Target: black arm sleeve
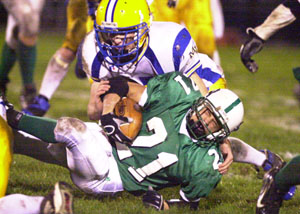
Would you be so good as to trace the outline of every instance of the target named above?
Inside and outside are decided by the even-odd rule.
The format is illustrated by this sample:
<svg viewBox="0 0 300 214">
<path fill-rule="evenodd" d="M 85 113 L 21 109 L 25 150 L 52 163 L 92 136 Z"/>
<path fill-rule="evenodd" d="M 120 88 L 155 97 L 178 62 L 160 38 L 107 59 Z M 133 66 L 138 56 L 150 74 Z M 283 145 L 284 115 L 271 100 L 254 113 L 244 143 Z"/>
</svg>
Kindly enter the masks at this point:
<svg viewBox="0 0 300 214">
<path fill-rule="evenodd" d="M 289 8 L 290 8 L 290 9 L 294 16 L 298 19 L 300 19 L 300 2 L 297 0 L 285 0 L 283 3 L 283 5 Z"/>
</svg>

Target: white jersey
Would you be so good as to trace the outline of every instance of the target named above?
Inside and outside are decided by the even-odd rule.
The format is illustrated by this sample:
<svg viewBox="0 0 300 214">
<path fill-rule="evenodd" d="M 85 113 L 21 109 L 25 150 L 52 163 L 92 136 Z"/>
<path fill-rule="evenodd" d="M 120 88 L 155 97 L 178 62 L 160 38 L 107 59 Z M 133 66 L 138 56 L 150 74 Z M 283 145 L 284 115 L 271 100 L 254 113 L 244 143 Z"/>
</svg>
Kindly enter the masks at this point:
<svg viewBox="0 0 300 214">
<path fill-rule="evenodd" d="M 150 28 L 149 35 L 149 45 L 140 58 L 136 66 L 132 66 L 129 70 L 125 66 L 121 69 L 108 63 L 107 63 L 102 54 L 99 50 L 95 37 L 95 31 L 90 32 L 86 37 L 83 43 L 79 57 L 81 57 L 82 67 L 89 77 L 96 81 L 98 81 L 118 75 L 126 76 L 145 86 L 149 79 L 155 76 L 170 72 L 177 71 L 183 72 L 185 76 L 189 77 L 196 72 L 203 80 L 208 89 L 214 83 L 219 79 L 224 77 L 223 71 L 206 55 L 197 52 L 197 48 L 194 41 L 185 27 L 176 23 L 170 22 L 153 22 Z"/>
</svg>

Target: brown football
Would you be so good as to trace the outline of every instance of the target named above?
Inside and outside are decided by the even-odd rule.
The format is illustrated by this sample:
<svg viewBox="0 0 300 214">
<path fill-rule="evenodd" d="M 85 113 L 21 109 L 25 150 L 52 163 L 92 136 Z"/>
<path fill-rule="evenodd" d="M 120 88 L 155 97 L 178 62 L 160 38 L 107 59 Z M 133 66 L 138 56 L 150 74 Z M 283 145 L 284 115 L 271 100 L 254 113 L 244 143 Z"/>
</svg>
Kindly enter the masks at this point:
<svg viewBox="0 0 300 214">
<path fill-rule="evenodd" d="M 125 97 L 119 101 L 116 105 L 114 111 L 115 115 L 119 116 L 128 117 L 134 120 L 130 123 L 126 124 L 121 124 L 120 129 L 125 136 L 133 140 L 137 135 L 138 134 L 142 124 L 142 114 L 138 104 L 133 100 L 129 98 Z"/>
</svg>

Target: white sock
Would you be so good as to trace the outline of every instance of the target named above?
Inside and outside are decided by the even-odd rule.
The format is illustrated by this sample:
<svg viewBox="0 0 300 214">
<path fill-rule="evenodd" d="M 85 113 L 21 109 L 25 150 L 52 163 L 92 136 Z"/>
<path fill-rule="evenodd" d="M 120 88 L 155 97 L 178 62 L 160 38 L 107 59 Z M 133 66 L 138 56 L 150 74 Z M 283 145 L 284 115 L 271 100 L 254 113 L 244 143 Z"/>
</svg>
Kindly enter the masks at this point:
<svg viewBox="0 0 300 214">
<path fill-rule="evenodd" d="M 266 158 L 265 154 L 257 150 L 248 144 L 241 140 L 237 138 L 233 137 L 228 137 L 228 141 L 229 139 L 230 141 L 235 163 L 236 162 L 253 164 L 258 166 L 262 166 L 262 165 L 266 159 Z"/>
<path fill-rule="evenodd" d="M 1 203 L 0 210 L 0 214 L 39 214 L 40 212 L 40 206 L 44 198 L 45 197 L 39 196 L 29 196 L 21 194 L 13 194 L 0 198 L 0 205 Z"/>
<path fill-rule="evenodd" d="M 69 66 L 70 62 L 66 62 L 64 61 L 59 53 L 57 53 L 52 56 L 47 66 L 46 71 L 43 77 L 42 84 L 40 89 L 39 94 L 43 95 L 49 99 L 50 100 L 52 96 L 64 78 L 68 71 Z"/>
</svg>

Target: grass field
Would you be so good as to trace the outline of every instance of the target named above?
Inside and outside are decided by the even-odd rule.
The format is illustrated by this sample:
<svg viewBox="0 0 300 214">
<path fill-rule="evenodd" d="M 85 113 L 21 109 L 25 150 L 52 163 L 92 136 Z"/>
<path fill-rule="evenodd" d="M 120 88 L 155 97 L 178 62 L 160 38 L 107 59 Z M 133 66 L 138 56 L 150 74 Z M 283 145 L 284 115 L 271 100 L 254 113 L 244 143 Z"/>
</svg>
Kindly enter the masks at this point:
<svg viewBox="0 0 300 214">
<path fill-rule="evenodd" d="M 274 152 L 278 153 L 287 160 L 300 153 L 300 110 L 298 104 L 293 96 L 292 90 L 296 81 L 293 76 L 291 68 L 300 66 L 300 48 L 282 45 L 267 47 L 255 57 L 260 67 L 258 74 L 251 74 L 242 66 L 239 56 L 239 47 L 220 47 L 220 54 L 229 88 L 236 92 L 244 102 L 245 108 L 245 119 L 240 131 L 232 135 L 242 139 L 258 149 L 268 148 Z M 245 164 L 234 163 L 229 173 L 224 176 L 221 182 L 213 192 L 205 199 L 201 200 L 199 210 L 193 212 L 186 208 L 179 208 L 175 207 L 163 213 L 183 213 L 246 214 L 255 212 L 256 200 L 260 190 L 262 181 L 256 178 L 256 174 L 252 167 Z M 7 194 L 20 193 L 31 195 L 45 195 L 56 181 L 60 180 L 72 183 L 67 170 L 61 167 L 42 163 L 31 158 L 19 155 L 14 155 Z M 51 101 L 51 108 L 46 117 L 56 118 L 63 116 L 72 116 L 87 121 L 86 110 L 89 91 L 89 83 L 85 80 L 77 80 L 72 68 Z M 156 213 L 156 211 L 144 208 L 140 198 L 134 197 L 127 193 L 123 193 L 114 198 L 104 199 L 99 200 L 84 194 L 78 190 L 75 190 L 75 214 L 88 214 L 101 213 L 105 214 L 126 213 Z M 38 57 L 35 78 L 38 88 L 49 59 L 60 45 L 63 38 L 63 33 L 41 33 L 38 44 Z M 11 82 L 8 86 L 8 99 L 19 109 L 18 99 L 21 88 L 21 81 L 18 67 L 16 66 L 10 75 Z M 300 191 L 298 191 L 293 199 L 284 203 L 280 213 L 300 213 Z M 160 191 L 166 198 L 178 198 L 178 188 L 170 188 Z M 4 28 L 0 30 L 0 43 L 2 48 L 4 37 Z"/>
</svg>

